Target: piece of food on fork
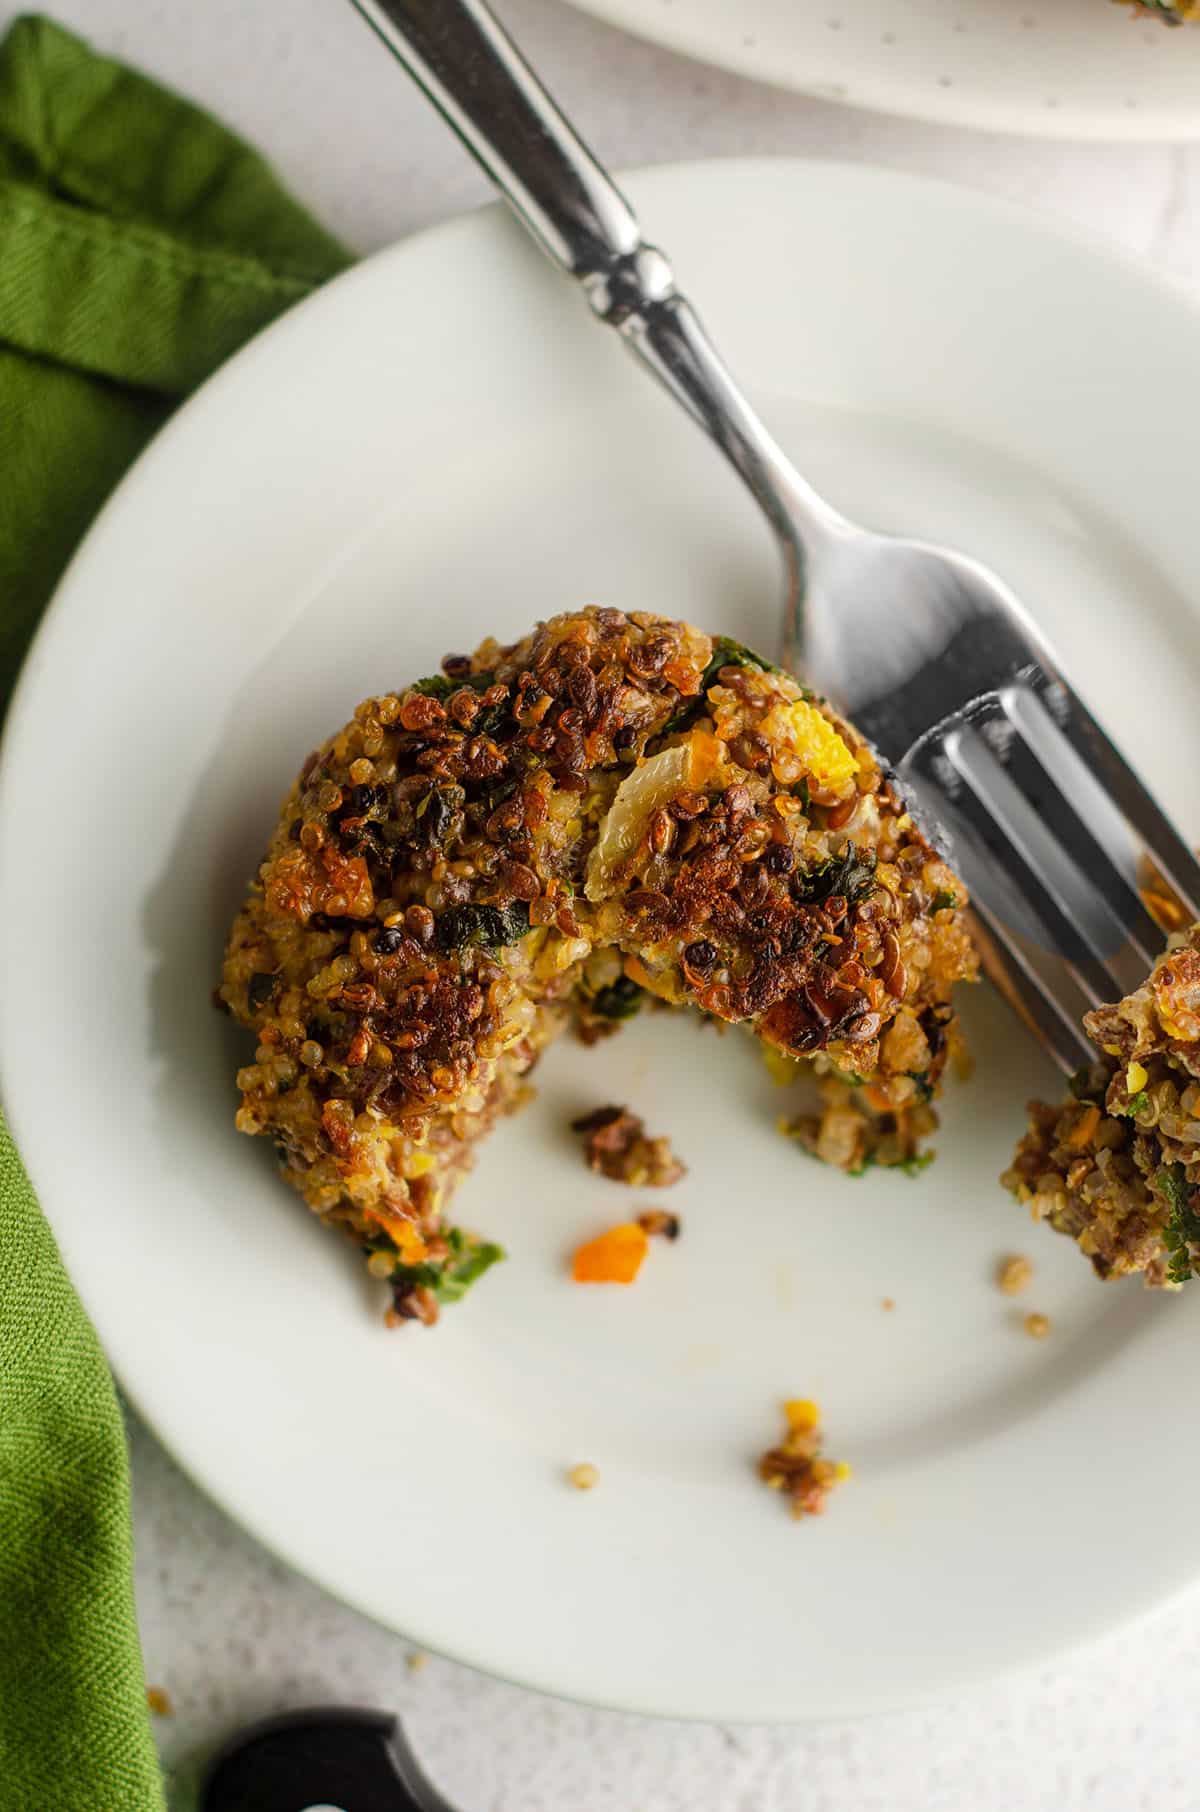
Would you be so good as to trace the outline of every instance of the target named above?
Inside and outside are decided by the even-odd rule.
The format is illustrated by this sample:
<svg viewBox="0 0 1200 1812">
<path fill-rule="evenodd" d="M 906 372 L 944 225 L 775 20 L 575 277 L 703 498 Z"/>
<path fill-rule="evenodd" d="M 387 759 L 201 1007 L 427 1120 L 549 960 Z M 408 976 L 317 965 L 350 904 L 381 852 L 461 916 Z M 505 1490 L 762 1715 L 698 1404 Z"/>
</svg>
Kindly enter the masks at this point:
<svg viewBox="0 0 1200 1812">
<path fill-rule="evenodd" d="M 1098 1048 L 1096 1062 L 1073 1078 L 1071 1098 L 1057 1106 L 1032 1102 L 1030 1124 L 1003 1182 L 1033 1214 L 1074 1239 L 1103 1279 L 1141 1271 L 1149 1285 L 1179 1285 L 1200 1269 L 1200 925 L 1176 932 L 1144 984 L 1120 1001 L 1088 1013 L 1083 1026 Z"/>
<path fill-rule="evenodd" d="M 448 657 L 442 674 L 366 701 L 346 726 L 310 756 L 285 803 L 258 878 L 230 934 L 219 998 L 256 1037 L 255 1059 L 239 1072 L 239 1128 L 275 1141 L 285 1176 L 319 1215 L 365 1248 L 373 1273 L 390 1277 L 396 1315 L 429 1321 L 495 1254 L 446 1224 L 446 1206 L 483 1133 L 527 1095 L 526 1074 L 578 1004 L 585 1014 L 617 975 L 654 998 L 748 1028 L 771 1052 L 854 1079 L 870 1097 L 857 1137 L 825 1141 L 825 1155 L 857 1168 L 872 1138 L 898 1163 L 914 1153 L 895 1128 L 902 1115 L 925 1134 L 954 1034 L 952 986 L 976 973 L 961 883 L 925 840 L 870 749 L 852 727 L 792 678 L 740 645 L 651 613 L 591 609 L 556 617 L 511 646 L 485 641 L 473 657 Z"/>
</svg>

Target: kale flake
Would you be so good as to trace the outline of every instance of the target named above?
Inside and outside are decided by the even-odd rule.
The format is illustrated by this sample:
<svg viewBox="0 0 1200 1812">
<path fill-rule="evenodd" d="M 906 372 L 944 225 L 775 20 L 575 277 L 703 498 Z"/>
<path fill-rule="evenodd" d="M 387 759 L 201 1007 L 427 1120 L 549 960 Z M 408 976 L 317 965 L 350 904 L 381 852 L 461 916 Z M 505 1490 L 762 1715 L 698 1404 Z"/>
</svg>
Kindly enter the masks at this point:
<svg viewBox="0 0 1200 1812">
<path fill-rule="evenodd" d="M 453 679 L 441 673 L 421 678 L 401 690 L 422 694 L 443 702 L 455 692 L 465 687 L 480 693 L 485 692 L 494 682 L 494 673 L 489 671 Z"/>
<path fill-rule="evenodd" d="M 614 983 L 598 990 L 590 1003 L 592 1011 L 604 1018 L 615 1021 L 622 1021 L 634 1017 L 642 1006 L 645 991 L 628 977 L 622 976 Z"/>
<path fill-rule="evenodd" d="M 839 855 L 827 858 L 804 874 L 799 874 L 793 885 L 793 896 L 802 904 L 818 904 L 837 895 L 844 897 L 851 909 L 873 891 L 875 886 L 876 857 L 873 851 L 864 852 L 848 842 Z"/>
<path fill-rule="evenodd" d="M 435 933 L 437 947 L 444 955 L 470 948 L 493 949 L 519 942 L 530 930 L 529 905 L 523 901 L 514 901 L 505 907 L 468 903 L 446 909 L 438 916 Z"/>
<path fill-rule="evenodd" d="M 1164 1229 L 1164 1241 L 1171 1255 L 1167 1272 L 1170 1282 L 1185 1283 L 1193 1274 L 1193 1265 L 1189 1249 L 1191 1244 L 1200 1244 L 1200 1216 L 1193 1205 L 1193 1192 L 1189 1187 L 1184 1166 L 1179 1163 L 1159 1169 L 1155 1178 L 1157 1189 L 1166 1202 L 1170 1211 Z"/>
<path fill-rule="evenodd" d="M 251 1012 L 258 1011 L 274 999 L 280 988 L 282 977 L 277 973 L 257 972 L 251 975 L 248 986 L 248 1004 Z"/>
<path fill-rule="evenodd" d="M 418 1288 L 429 1288 L 440 1303 L 448 1304 L 460 1301 L 478 1279 L 495 1264 L 506 1257 L 503 1248 L 496 1244 L 479 1240 L 458 1228 L 450 1228 L 445 1236 L 450 1249 L 448 1257 L 440 1262 L 424 1261 L 414 1265 L 398 1265 L 388 1280 L 395 1299 L 400 1302 Z M 364 1248 L 368 1253 L 376 1251 L 393 1252 L 394 1248 L 387 1242 L 371 1242 Z"/>
</svg>

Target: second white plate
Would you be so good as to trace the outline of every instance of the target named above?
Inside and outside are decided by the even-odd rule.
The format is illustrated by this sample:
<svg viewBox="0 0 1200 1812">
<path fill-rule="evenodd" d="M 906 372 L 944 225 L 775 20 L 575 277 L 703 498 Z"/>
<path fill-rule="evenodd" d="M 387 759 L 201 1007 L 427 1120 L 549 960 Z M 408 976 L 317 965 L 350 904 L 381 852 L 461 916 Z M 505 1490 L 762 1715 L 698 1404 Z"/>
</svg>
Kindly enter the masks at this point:
<svg viewBox="0 0 1200 1812">
<path fill-rule="evenodd" d="M 1109 140 L 1189 140 L 1200 136 L 1200 27 L 1173 29 L 1112 0 L 875 0 L 868 5 L 808 0 L 573 0 L 581 8 L 625 29 L 747 76 L 823 98 L 931 121 L 1046 137 L 1085 137 Z"/>
<path fill-rule="evenodd" d="M 316 1226 L 231 1119 L 240 1040 L 208 1004 L 224 931 L 292 772 L 360 696 L 429 670 L 442 653 L 588 599 L 683 614 L 770 647 L 778 582 L 767 534 L 724 466 L 498 212 L 488 211 L 374 258 L 266 333 L 184 410 L 120 489 L 66 578 L 20 686 L 0 766 L 0 1062 L 12 1124 L 70 1267 L 127 1390 L 179 1459 L 235 1515 L 302 1570 L 422 1644 L 541 1688 L 636 1710 L 756 1720 L 863 1712 L 1047 1654 L 1153 1602 L 1200 1571 L 1196 1520 L 1163 1512 L 1200 1494 L 1200 1446 L 1169 1390 L 1194 1359 L 1197 1303 L 1098 1285 L 1069 1244 L 1028 1225 L 994 1182 L 1022 1122 L 1024 1096 L 1054 1079 L 982 988 L 968 1013 L 980 1073 L 947 1099 L 942 1157 L 920 1181 L 826 1174 L 775 1134 L 779 1098 L 749 1044 L 658 1015 L 593 1053 L 565 1044 L 545 1060 L 539 1102 L 490 1141 L 458 1204 L 464 1220 L 507 1242 L 512 1257 L 431 1335 L 386 1333 L 355 1256 Z M 1192 453 L 1200 403 L 1200 320 L 1190 306 L 1124 264 L 973 195 L 869 170 L 769 163 L 681 168 L 632 179 L 631 192 L 785 442 L 834 501 L 862 519 L 968 545 L 1010 577 L 1057 640 L 1082 688 L 1195 836 L 1200 538 Z M 685 1227 L 629 1291 L 577 1288 L 564 1271 L 573 1244 L 628 1210 L 628 1195 L 585 1172 L 565 1121 L 607 1098 L 633 1102 L 692 1166 L 671 1200 Z M 795 1525 L 752 1468 L 793 1393 L 823 1402 L 832 1452 L 856 1468 L 823 1521 Z M 996 1259 L 1016 1248 L 1035 1258 L 1035 1289 L 1015 1308 L 991 1283 Z M 596 1463 L 601 1485 L 585 1497 L 562 1482 L 574 1462 Z M 1053 1318 L 1043 1344 L 1020 1331 L 1025 1307 Z"/>
</svg>

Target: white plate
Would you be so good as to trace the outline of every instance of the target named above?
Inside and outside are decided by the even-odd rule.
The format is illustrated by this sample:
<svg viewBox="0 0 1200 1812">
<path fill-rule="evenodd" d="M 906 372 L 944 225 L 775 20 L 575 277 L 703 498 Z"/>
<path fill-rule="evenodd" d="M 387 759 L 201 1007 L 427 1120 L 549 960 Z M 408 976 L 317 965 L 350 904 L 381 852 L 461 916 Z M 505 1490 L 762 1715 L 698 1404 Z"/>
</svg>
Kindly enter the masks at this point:
<svg viewBox="0 0 1200 1812">
<path fill-rule="evenodd" d="M 1175 29 L 1107 0 L 876 0 L 871 4 L 807 0 L 572 0 L 585 11 L 682 52 L 764 81 L 828 99 L 926 120 L 1026 134 L 1130 140 L 1193 139 L 1200 136 L 1200 28 Z"/>
<path fill-rule="evenodd" d="M 661 1015 L 593 1052 L 563 1045 L 545 1061 L 537 1105 L 496 1133 L 459 1200 L 463 1219 L 506 1241 L 512 1257 L 431 1335 L 386 1332 L 357 1260 L 274 1177 L 270 1151 L 231 1128 L 238 1035 L 208 1005 L 224 930 L 294 768 L 361 695 L 429 670 L 440 654 L 588 599 L 681 612 L 769 647 L 775 636 L 776 572 L 766 534 L 720 462 L 499 212 L 487 211 L 371 259 L 259 339 L 180 414 L 120 490 L 77 557 L 42 631 L 11 718 L 0 785 L 2 1064 L 12 1123 L 69 1264 L 127 1390 L 178 1458 L 231 1512 L 300 1569 L 422 1644 L 536 1686 L 627 1709 L 771 1720 L 864 1711 L 1039 1657 L 1151 1604 L 1199 1571 L 1200 1444 L 1175 1383 L 1193 1367 L 1197 1302 L 1097 1284 L 1070 1244 L 1029 1226 L 994 1181 L 1045 1066 L 982 989 L 969 1008 L 980 1076 L 948 1100 L 941 1160 L 922 1180 L 828 1175 L 772 1130 L 781 1101 L 749 1045 Z M 684 167 L 634 178 L 630 187 L 776 426 L 835 502 L 871 521 L 965 543 L 1008 573 L 1067 652 L 1080 683 L 1194 834 L 1200 521 L 1191 458 L 1200 406 L 1200 322 L 1191 307 L 1131 268 L 990 201 L 870 169 L 763 163 Z M 686 1226 L 629 1291 L 574 1287 L 563 1266 L 578 1238 L 627 1212 L 628 1195 L 584 1171 L 566 1119 L 605 1099 L 630 1100 L 675 1140 L 692 1171 L 670 1198 Z M 789 1393 L 822 1401 L 832 1450 L 857 1469 L 823 1521 L 797 1525 L 752 1473 Z M 994 1289 L 993 1264 L 1013 1248 L 1033 1254 L 1037 1284 L 1016 1306 Z M 563 1469 L 587 1459 L 602 1475 L 589 1497 L 567 1488 Z M 1054 1318 L 1044 1344 L 1019 1330 L 1031 1306 Z"/>
</svg>

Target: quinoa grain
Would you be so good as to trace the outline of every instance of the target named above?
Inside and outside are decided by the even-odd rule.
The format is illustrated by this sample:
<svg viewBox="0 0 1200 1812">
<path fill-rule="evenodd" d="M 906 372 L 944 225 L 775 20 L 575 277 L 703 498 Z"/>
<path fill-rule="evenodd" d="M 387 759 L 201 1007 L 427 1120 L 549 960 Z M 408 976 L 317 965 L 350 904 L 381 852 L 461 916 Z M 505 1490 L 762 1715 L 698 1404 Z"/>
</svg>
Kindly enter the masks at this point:
<svg viewBox="0 0 1200 1812">
<path fill-rule="evenodd" d="M 996 1277 L 997 1285 L 1001 1292 L 1010 1296 L 1018 1294 L 1025 1290 L 1032 1280 L 1033 1268 L 1031 1261 L 1023 1255 L 1013 1255 L 1002 1260 L 997 1268 Z"/>
</svg>

